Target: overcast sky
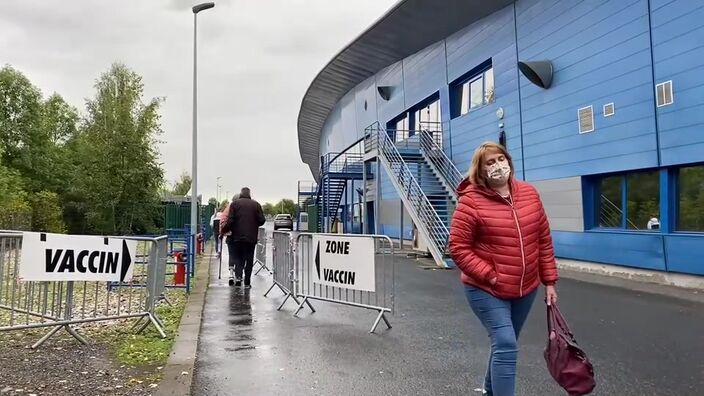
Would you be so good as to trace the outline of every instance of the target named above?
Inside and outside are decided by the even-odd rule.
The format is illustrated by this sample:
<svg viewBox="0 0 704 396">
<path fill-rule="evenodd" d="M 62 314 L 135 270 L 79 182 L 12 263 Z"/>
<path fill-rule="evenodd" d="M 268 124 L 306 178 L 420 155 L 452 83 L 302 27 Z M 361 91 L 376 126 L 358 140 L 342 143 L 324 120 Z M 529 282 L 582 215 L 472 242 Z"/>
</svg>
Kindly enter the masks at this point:
<svg viewBox="0 0 704 396">
<path fill-rule="evenodd" d="M 334 55 L 392 6 L 395 0 L 217 0 L 215 8 L 199 14 L 199 190 L 206 199 L 216 194 L 216 177 L 221 176 L 222 200 L 227 190 L 232 194 L 245 185 L 251 187 L 255 198 L 262 202 L 275 201 L 283 197 L 295 199 L 298 180 L 312 180 L 310 173 L 299 157 L 296 122 L 301 99 L 314 76 Z M 23 72 L 46 95 L 57 92 L 83 112 L 85 98 L 92 96 L 95 79 L 115 61 L 123 62 L 144 77 L 146 97 L 166 97 L 161 113 L 163 130 L 161 152 L 167 179 L 172 182 L 184 171 L 191 171 L 192 57 L 193 15 L 189 8 L 198 1 L 178 0 L 23 0 L 3 1 L 0 13 L 0 64 L 9 64 Z"/>
</svg>

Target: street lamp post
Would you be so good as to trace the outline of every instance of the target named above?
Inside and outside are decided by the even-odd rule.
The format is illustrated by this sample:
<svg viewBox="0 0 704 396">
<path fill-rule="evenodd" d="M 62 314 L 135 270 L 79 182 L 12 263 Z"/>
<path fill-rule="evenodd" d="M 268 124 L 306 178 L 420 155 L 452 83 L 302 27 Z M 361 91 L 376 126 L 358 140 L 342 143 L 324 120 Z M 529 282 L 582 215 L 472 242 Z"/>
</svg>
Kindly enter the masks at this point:
<svg viewBox="0 0 704 396">
<path fill-rule="evenodd" d="M 197 174 L 197 14 L 201 11 L 209 9 L 216 5 L 212 2 L 208 2 L 194 6 L 192 9 L 194 16 L 194 30 L 193 53 L 193 102 L 192 153 L 192 175 L 191 198 L 191 220 L 190 218 L 191 235 L 193 246 L 193 251 L 195 254 L 195 245 L 198 227 Z"/>
<path fill-rule="evenodd" d="M 220 181 L 221 177 L 217 177 L 216 184 L 216 199 L 218 203 L 218 208 L 220 204 L 220 186 L 221 188 Z"/>
</svg>

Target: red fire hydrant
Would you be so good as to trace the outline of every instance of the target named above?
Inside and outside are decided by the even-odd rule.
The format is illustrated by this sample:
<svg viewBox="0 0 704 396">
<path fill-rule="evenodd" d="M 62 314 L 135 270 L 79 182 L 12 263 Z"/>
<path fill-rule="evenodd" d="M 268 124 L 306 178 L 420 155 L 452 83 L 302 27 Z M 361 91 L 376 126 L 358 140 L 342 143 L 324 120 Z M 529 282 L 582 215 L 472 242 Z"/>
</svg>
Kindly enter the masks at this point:
<svg viewBox="0 0 704 396">
<path fill-rule="evenodd" d="M 174 285 L 185 285 L 186 265 L 183 252 L 178 252 L 173 255 L 176 261 L 176 270 L 174 274 Z"/>
</svg>

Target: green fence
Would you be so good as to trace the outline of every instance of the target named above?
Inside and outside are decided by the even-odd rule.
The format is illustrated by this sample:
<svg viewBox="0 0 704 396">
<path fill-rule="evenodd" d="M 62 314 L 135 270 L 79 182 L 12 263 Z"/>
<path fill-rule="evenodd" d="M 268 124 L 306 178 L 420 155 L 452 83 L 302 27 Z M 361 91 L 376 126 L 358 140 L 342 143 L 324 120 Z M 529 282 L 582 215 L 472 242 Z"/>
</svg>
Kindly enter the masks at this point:
<svg viewBox="0 0 704 396">
<path fill-rule="evenodd" d="M 191 210 L 190 203 L 185 203 L 179 204 L 171 203 L 163 204 L 164 222 L 164 226 L 165 230 L 172 229 L 182 229 L 190 225 L 190 218 Z M 210 219 L 215 211 L 215 205 L 207 205 L 205 206 L 200 206 L 200 223 L 205 226 L 205 236 L 206 240 L 211 238 L 212 234 L 212 230 L 210 226 Z"/>
</svg>

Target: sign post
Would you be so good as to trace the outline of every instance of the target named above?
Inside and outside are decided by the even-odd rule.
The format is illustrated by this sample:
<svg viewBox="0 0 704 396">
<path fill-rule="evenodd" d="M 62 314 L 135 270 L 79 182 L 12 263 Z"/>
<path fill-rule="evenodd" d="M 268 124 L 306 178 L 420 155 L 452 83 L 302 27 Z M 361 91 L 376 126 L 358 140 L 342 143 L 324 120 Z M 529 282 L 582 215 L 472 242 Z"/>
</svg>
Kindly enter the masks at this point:
<svg viewBox="0 0 704 396">
<path fill-rule="evenodd" d="M 133 261 L 136 256 L 137 241 L 95 236 L 82 236 L 44 233 L 23 232 L 22 251 L 18 278 L 22 281 L 95 281 L 124 282 L 132 279 L 133 269 Z"/>
</svg>

